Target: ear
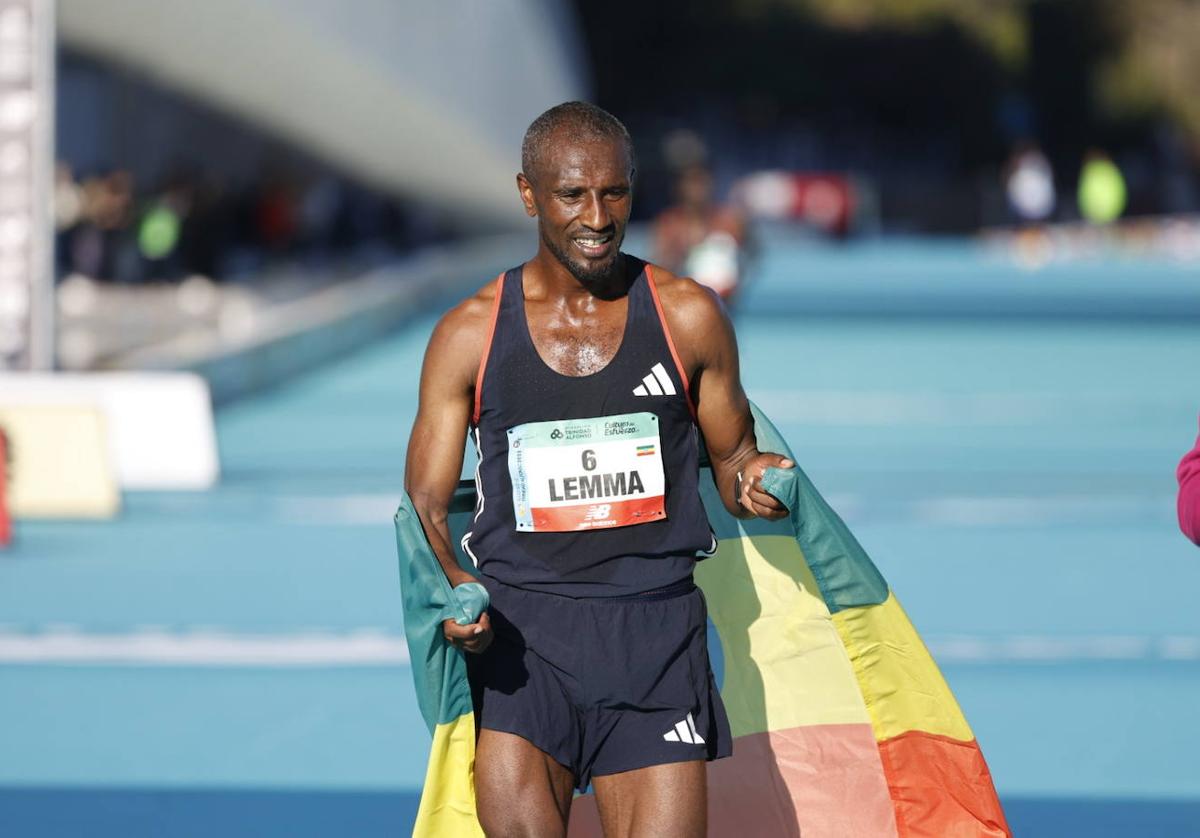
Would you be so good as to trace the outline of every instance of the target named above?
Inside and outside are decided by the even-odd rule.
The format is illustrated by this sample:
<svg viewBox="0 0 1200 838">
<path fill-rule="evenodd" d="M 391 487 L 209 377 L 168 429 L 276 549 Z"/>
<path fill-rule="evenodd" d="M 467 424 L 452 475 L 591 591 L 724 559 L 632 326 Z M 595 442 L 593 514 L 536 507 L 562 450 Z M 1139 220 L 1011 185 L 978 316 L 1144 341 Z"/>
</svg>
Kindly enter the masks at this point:
<svg viewBox="0 0 1200 838">
<path fill-rule="evenodd" d="M 517 173 L 516 178 L 519 193 L 527 215 L 530 217 L 537 217 L 537 212 L 536 205 L 534 199 L 533 186 L 524 173 Z"/>
</svg>

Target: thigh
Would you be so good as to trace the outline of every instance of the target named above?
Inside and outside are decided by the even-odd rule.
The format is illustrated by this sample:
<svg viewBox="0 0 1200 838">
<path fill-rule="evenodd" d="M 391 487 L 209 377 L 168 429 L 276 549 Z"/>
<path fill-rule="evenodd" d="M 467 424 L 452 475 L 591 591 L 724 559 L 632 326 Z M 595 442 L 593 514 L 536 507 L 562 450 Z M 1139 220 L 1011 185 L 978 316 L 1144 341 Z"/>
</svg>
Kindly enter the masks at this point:
<svg viewBox="0 0 1200 838">
<path fill-rule="evenodd" d="M 474 771 L 477 810 L 481 824 L 487 836 L 565 836 L 575 779 L 568 769 L 521 736 L 484 728 L 479 734 Z"/>
<path fill-rule="evenodd" d="M 626 838 L 630 836 L 664 838 L 702 838 L 706 835 L 707 811 L 706 762 L 698 760 L 656 765 L 620 773 L 593 777 L 593 785 L 605 838 Z"/>
</svg>

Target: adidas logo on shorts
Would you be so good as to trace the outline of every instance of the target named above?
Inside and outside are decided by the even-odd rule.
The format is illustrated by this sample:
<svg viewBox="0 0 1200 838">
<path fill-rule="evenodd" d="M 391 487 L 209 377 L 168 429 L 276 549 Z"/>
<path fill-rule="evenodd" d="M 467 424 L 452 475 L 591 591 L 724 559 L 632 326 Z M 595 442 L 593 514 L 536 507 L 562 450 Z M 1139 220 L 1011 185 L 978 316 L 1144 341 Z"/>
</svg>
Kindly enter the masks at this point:
<svg viewBox="0 0 1200 838">
<path fill-rule="evenodd" d="M 632 392 L 636 396 L 650 396 L 675 395 L 677 391 L 661 362 L 656 364 L 652 368 L 650 373 L 642 379 L 642 383 L 634 388 Z"/>
<path fill-rule="evenodd" d="M 678 721 L 673 728 L 663 735 L 663 739 L 667 741 L 701 745 L 705 744 L 705 740 L 697 733 L 692 714 L 688 713 L 685 720 Z"/>
</svg>

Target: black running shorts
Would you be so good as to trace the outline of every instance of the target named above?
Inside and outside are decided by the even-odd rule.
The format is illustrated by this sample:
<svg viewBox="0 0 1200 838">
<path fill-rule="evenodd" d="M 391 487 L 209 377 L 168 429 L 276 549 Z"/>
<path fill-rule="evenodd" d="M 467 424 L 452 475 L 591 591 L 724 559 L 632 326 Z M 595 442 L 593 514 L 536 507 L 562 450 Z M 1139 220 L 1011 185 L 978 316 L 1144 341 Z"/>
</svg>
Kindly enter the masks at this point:
<svg viewBox="0 0 1200 838">
<path fill-rule="evenodd" d="M 482 655 L 466 655 L 479 727 L 519 735 L 572 771 L 579 789 L 586 789 L 593 775 L 612 774 L 659 764 L 726 757 L 732 752 L 728 720 L 709 663 L 707 648 L 707 612 L 703 594 L 690 580 L 660 591 L 620 598 L 574 598 L 508 587 L 486 577 L 482 580 L 492 597 L 489 612 L 495 634 L 493 643 Z"/>
</svg>

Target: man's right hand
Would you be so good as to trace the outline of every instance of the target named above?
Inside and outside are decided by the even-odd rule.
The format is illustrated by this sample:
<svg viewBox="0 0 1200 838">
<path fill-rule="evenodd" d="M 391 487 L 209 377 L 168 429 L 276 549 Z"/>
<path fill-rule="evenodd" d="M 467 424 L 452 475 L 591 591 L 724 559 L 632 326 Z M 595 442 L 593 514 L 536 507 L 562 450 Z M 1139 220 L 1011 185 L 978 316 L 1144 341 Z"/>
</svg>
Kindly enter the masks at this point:
<svg viewBox="0 0 1200 838">
<path fill-rule="evenodd" d="M 443 629 L 446 640 L 458 649 L 477 654 L 486 650 L 493 640 L 493 633 L 488 613 L 484 611 L 476 623 L 461 625 L 450 619 L 443 621 Z"/>
</svg>

